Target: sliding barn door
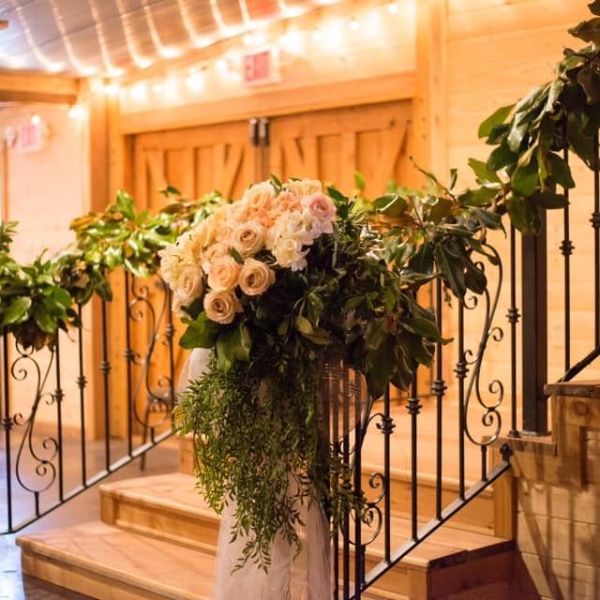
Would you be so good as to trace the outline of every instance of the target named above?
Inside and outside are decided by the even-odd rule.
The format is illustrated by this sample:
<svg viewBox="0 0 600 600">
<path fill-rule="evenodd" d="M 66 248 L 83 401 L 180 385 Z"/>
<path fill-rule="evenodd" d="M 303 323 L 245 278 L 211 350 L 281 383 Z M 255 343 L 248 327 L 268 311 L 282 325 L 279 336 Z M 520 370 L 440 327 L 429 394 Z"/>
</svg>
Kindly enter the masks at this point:
<svg viewBox="0 0 600 600">
<path fill-rule="evenodd" d="M 354 173 L 359 170 L 365 177 L 367 183 L 366 194 L 375 197 L 384 193 L 390 180 L 406 183 L 411 177 L 414 181 L 413 168 L 408 158 L 408 138 L 411 104 L 407 101 L 394 102 L 305 113 L 271 119 L 270 152 L 270 172 L 281 178 L 296 177 L 308 177 L 320 179 L 327 183 L 332 183 L 347 193 L 354 189 Z"/>
</svg>

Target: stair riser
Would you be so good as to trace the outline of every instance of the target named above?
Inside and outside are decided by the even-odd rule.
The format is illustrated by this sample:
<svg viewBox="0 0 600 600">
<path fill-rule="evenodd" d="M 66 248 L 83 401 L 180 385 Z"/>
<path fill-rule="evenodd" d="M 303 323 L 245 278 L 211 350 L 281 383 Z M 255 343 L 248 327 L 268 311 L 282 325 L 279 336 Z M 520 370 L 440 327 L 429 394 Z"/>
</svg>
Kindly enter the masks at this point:
<svg viewBox="0 0 600 600">
<path fill-rule="evenodd" d="M 452 523 L 468 529 L 482 529 L 493 533 L 494 527 L 494 503 L 492 494 L 489 490 L 475 498 L 452 519 Z M 412 509 L 411 505 L 412 491 L 411 481 L 402 477 L 392 474 L 390 495 L 391 501 L 391 511 L 397 513 L 410 514 Z M 429 482 L 419 482 L 418 489 L 418 511 L 420 520 L 429 520 L 435 516 L 436 509 L 437 493 L 435 485 Z M 377 497 L 380 492 L 380 488 L 373 490 L 368 483 L 372 472 L 364 471 L 362 479 L 363 489 L 369 498 Z M 458 498 L 458 493 L 454 488 L 450 490 L 448 486 L 442 489 L 442 509 Z"/>
<path fill-rule="evenodd" d="M 493 533 L 494 527 L 494 504 L 491 492 L 485 492 L 473 500 L 453 518 L 451 522 L 473 529 L 484 529 Z M 411 480 L 399 475 L 392 474 L 390 495 L 392 503 L 391 508 L 393 512 L 408 514 L 411 510 Z M 418 488 L 418 496 L 419 518 L 426 520 L 435 516 L 436 504 L 436 488 L 432 483 L 420 481 Z M 192 475 L 194 470 L 194 463 L 193 448 L 191 438 L 180 439 L 180 472 Z M 442 507 L 446 506 L 456 499 L 458 494 L 455 486 L 446 485 L 442 494 Z M 380 490 L 372 490 L 369 485 L 369 478 L 372 471 L 365 471 L 362 480 L 363 488 L 369 497 L 375 497 Z"/>
</svg>

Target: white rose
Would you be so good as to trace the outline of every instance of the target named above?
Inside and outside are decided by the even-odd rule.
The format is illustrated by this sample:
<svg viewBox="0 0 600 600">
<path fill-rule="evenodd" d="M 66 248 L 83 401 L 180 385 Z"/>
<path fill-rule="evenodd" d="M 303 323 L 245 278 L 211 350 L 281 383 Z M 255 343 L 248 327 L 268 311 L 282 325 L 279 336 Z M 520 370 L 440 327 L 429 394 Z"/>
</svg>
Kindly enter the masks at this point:
<svg viewBox="0 0 600 600">
<path fill-rule="evenodd" d="M 222 324 L 231 324 L 235 318 L 237 312 L 241 312 L 242 309 L 238 299 L 232 291 L 211 291 L 205 295 L 203 305 L 208 318 L 213 321 Z"/>
<path fill-rule="evenodd" d="M 271 251 L 277 262 L 281 267 L 289 268 L 293 271 L 303 270 L 307 264 L 305 257 L 309 250 L 302 250 L 303 245 L 301 240 L 297 237 L 291 236 L 289 237 L 281 237 L 275 240 Z"/>
<path fill-rule="evenodd" d="M 202 272 L 200 268 L 191 264 L 187 264 L 182 266 L 180 271 L 175 290 L 176 293 L 191 302 L 201 294 L 203 290 L 203 285 Z"/>
<path fill-rule="evenodd" d="M 245 203 L 251 206 L 270 204 L 276 195 L 275 189 L 271 183 L 267 181 L 254 184 L 246 190 L 242 198 L 242 203 Z"/>
<path fill-rule="evenodd" d="M 231 256 L 224 256 L 215 259 L 210 266 L 208 277 L 208 283 L 212 290 L 218 291 L 231 290 L 236 286 L 239 274 L 242 266 Z"/>
<path fill-rule="evenodd" d="M 241 223 L 234 227 L 230 236 L 230 244 L 244 257 L 252 256 L 262 249 L 265 241 L 265 228 L 254 220 L 246 223 Z"/>
<path fill-rule="evenodd" d="M 258 260 L 249 257 L 244 263 L 239 276 L 238 282 L 241 289 L 244 293 L 250 296 L 255 296 L 263 294 L 275 281 L 275 272 L 264 263 Z"/>
</svg>

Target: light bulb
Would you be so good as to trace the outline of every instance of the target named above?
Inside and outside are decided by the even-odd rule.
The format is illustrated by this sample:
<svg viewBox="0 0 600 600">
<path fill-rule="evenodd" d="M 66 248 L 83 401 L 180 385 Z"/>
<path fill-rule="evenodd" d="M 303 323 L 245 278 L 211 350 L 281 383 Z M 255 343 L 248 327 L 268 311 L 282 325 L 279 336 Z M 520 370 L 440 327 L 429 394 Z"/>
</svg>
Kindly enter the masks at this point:
<svg viewBox="0 0 600 600">
<path fill-rule="evenodd" d="M 203 80 L 203 73 L 193 70 L 188 76 L 186 80 L 186 84 L 191 91 L 197 92 L 202 90 L 204 81 Z"/>
<path fill-rule="evenodd" d="M 390 1 L 387 7 L 388 12 L 391 14 L 397 14 L 399 11 L 398 3 L 396 1 L 392 0 L 393 1 Z"/>
<path fill-rule="evenodd" d="M 358 22 L 355 18 L 351 18 L 348 24 L 349 29 L 352 31 L 358 31 L 360 27 Z"/>
<path fill-rule="evenodd" d="M 115 97 L 113 96 L 119 95 L 118 94 L 120 90 L 120 86 L 118 82 L 110 82 L 104 86 L 104 93 L 110 96 Z"/>
<path fill-rule="evenodd" d="M 134 85 L 130 91 L 131 98 L 136 101 L 141 102 L 145 100 L 147 95 L 147 89 L 145 83 L 139 83 Z"/>
<path fill-rule="evenodd" d="M 41 123 L 42 120 L 39 114 L 35 113 L 31 115 L 30 120 L 31 124 L 36 125 L 42 124 Z"/>
<path fill-rule="evenodd" d="M 312 33 L 312 37 L 314 41 L 318 42 L 322 40 L 323 38 L 323 33 L 321 29 L 320 28 L 316 28 Z"/>
<path fill-rule="evenodd" d="M 152 86 L 152 92 L 157 95 L 161 94 L 164 90 L 164 84 L 161 82 L 155 82 Z"/>
<path fill-rule="evenodd" d="M 87 110 L 83 105 L 79 104 L 75 104 L 70 107 L 68 113 L 69 117 L 75 120 L 82 121 L 87 117 Z"/>
<path fill-rule="evenodd" d="M 174 47 L 164 47 L 160 48 L 159 53 L 161 57 L 167 59 L 171 59 L 179 57 L 181 55 L 181 51 L 178 49 Z"/>
</svg>

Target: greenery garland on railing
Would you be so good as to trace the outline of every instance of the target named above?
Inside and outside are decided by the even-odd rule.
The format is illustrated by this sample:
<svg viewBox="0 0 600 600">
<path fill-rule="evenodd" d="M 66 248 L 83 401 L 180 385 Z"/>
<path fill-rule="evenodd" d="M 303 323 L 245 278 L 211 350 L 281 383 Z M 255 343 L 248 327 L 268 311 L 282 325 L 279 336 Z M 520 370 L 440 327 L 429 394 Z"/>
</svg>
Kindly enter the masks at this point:
<svg viewBox="0 0 600 600">
<path fill-rule="evenodd" d="M 596 160 L 597 147 L 595 142 L 600 122 L 600 0 L 596 0 L 588 5 L 595 17 L 569 30 L 572 35 L 591 44 L 579 50 L 565 49 L 563 60 L 557 65 L 554 79 L 532 91 L 515 105 L 500 108 L 481 124 L 478 135 L 495 148 L 485 162 L 470 159 L 480 187 L 471 195 L 476 202 L 486 205 L 495 202 L 499 210 L 507 210 L 513 225 L 525 234 L 533 234 L 539 230 L 543 213 L 546 209 L 563 208 L 568 204 L 563 190 L 573 188 L 575 184 L 570 167 L 561 154 L 566 149 L 574 153 L 592 169 Z"/>
<path fill-rule="evenodd" d="M 76 234 L 76 241 L 57 257 L 45 258 L 43 252 L 30 264 L 20 264 L 10 256 L 10 247 L 16 228 L 16 223 L 0 223 L 0 333 L 11 332 L 24 349 L 52 346 L 58 330 L 81 325 L 75 306 L 86 304 L 95 293 L 107 302 L 113 298 L 108 276 L 116 269 L 122 267 L 138 277 L 146 277 L 156 272 L 158 265 L 158 251 L 176 239 L 183 231 L 207 216 L 223 200 L 218 193 L 211 193 L 195 202 L 184 201 L 175 188 L 169 187 L 163 193 L 171 202 L 156 214 L 136 210 L 133 198 L 125 192 L 119 192 L 114 203 L 101 213 L 91 213 L 72 222 L 71 228 Z"/>
</svg>

